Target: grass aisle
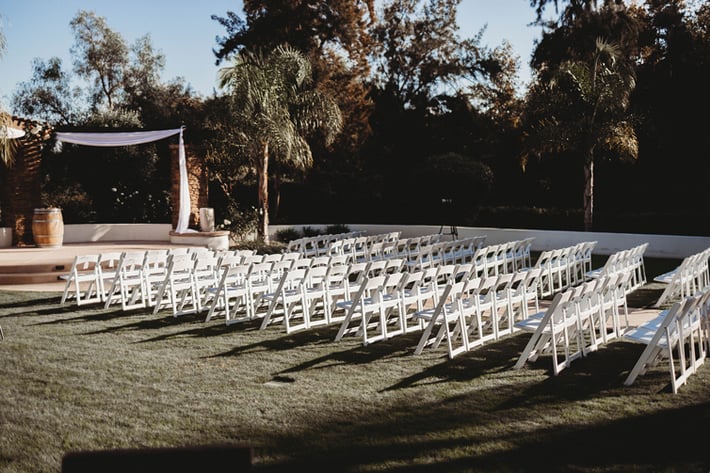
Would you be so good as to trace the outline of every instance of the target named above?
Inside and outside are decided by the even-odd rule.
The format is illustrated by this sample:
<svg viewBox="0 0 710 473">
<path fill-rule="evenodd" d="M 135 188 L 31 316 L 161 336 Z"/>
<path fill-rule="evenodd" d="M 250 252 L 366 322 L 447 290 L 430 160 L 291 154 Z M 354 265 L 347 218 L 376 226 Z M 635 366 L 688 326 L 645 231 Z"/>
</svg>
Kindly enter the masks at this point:
<svg viewBox="0 0 710 473">
<path fill-rule="evenodd" d="M 517 372 L 511 369 L 530 335 L 521 334 L 449 360 L 442 349 L 413 357 L 418 333 L 364 347 L 355 339 L 333 342 L 338 327 L 319 328 L 288 336 L 277 325 L 260 332 L 256 323 L 226 327 L 221 320 L 204 323 L 201 316 L 174 318 L 166 312 L 153 316 L 144 311 L 125 312 L 115 309 L 60 307 L 57 293 L 0 292 L 0 322 L 7 338 L 0 345 L 0 472 L 58 472 L 64 453 L 76 450 L 248 443 L 255 448 L 255 471 L 384 471 L 421 472 L 498 471 L 601 472 L 642 471 L 708 471 L 710 464 L 706 437 L 710 420 L 710 364 L 706 364 L 677 395 L 670 394 L 667 366 L 660 366 L 626 389 L 622 384 L 643 347 L 619 341 L 608 345 L 554 378 L 547 357 Z"/>
</svg>

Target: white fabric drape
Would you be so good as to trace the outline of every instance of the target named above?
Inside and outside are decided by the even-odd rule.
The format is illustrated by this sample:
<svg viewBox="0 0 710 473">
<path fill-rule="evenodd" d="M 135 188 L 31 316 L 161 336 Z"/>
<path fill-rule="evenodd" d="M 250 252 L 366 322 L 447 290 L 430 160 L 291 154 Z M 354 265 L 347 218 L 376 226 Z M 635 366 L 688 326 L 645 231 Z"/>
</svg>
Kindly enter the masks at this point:
<svg viewBox="0 0 710 473">
<path fill-rule="evenodd" d="M 57 132 L 56 137 L 58 141 L 89 146 L 106 147 L 111 147 L 141 144 L 161 140 L 179 133 L 179 149 L 178 153 L 179 165 L 179 208 L 178 221 L 175 231 L 179 233 L 187 232 L 188 227 L 190 210 L 191 206 L 188 185 L 187 171 L 183 137 L 183 128 L 175 129 L 152 131 L 120 132 L 95 133 L 91 132 Z"/>
</svg>

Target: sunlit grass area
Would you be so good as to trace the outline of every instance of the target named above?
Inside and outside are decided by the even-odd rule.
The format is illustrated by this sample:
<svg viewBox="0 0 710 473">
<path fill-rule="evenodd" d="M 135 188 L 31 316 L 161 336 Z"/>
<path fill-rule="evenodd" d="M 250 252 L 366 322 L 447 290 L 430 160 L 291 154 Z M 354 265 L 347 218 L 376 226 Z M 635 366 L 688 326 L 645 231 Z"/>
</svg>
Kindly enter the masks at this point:
<svg viewBox="0 0 710 473">
<path fill-rule="evenodd" d="M 154 316 L 145 311 L 128 312 L 59 305 L 58 293 L 0 292 L 0 322 L 6 337 L 0 344 L 0 472 L 59 472 L 63 455 L 70 451 L 124 448 L 246 444 L 253 446 L 255 471 L 381 471 L 432 472 L 569 471 L 592 472 L 650 471 L 707 472 L 710 464 L 706 438 L 710 419 L 710 367 L 706 365 L 674 396 L 670 391 L 667 367 L 663 364 L 627 388 L 622 383 L 643 349 L 641 345 L 615 341 L 554 377 L 546 356 L 518 371 L 512 369 L 529 336 L 522 333 L 448 360 L 443 349 L 414 356 L 418 333 L 364 347 L 354 337 L 335 343 L 336 326 L 287 335 L 277 325 L 260 332 L 256 323 L 226 326 L 220 320 L 204 323 L 199 316 L 176 318 L 164 312 Z M 645 296 L 651 300 L 659 291 L 649 290 Z"/>
</svg>

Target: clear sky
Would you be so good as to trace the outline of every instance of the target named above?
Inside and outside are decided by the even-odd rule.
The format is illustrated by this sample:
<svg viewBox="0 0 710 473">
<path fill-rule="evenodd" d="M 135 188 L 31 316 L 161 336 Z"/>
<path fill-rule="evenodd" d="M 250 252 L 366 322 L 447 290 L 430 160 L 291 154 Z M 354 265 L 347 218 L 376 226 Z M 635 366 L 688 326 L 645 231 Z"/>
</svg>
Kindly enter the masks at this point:
<svg viewBox="0 0 710 473">
<path fill-rule="evenodd" d="M 0 0 L 0 19 L 7 44 L 5 55 L 0 60 L 0 99 L 6 109 L 17 84 L 30 79 L 32 74 L 31 61 L 35 58 L 48 59 L 55 56 L 61 58 L 66 71 L 72 68 L 70 50 L 73 40 L 69 23 L 80 9 L 91 10 L 107 19 L 108 26 L 121 35 L 130 46 L 139 37 L 149 33 L 154 48 L 166 56 L 166 65 L 162 79 L 166 81 L 181 76 L 199 93 L 205 96 L 211 95 L 216 86 L 217 68 L 212 50 L 216 45 L 215 37 L 225 35 L 224 27 L 209 17 L 213 14 L 224 17 L 228 9 L 242 14 L 242 0 L 32 0 Z M 490 47 L 499 46 L 504 39 L 511 43 L 521 62 L 521 81 L 527 82 L 530 76 L 528 64 L 534 41 L 540 37 L 540 29 L 528 25 L 535 19 L 529 0 L 463 0 L 459 8 L 458 18 L 461 37 L 471 37 L 487 24 L 482 43 Z"/>
</svg>

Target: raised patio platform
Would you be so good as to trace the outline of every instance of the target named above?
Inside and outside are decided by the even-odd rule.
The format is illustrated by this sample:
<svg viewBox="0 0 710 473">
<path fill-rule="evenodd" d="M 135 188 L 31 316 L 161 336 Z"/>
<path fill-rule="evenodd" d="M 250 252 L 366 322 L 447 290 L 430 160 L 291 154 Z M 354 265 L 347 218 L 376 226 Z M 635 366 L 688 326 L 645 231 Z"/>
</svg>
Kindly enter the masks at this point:
<svg viewBox="0 0 710 473">
<path fill-rule="evenodd" d="M 77 255 L 107 252 L 138 251 L 190 246 L 194 245 L 177 244 L 169 242 L 141 241 L 130 241 L 126 242 L 100 242 L 66 243 L 57 248 L 25 247 L 0 248 L 0 289 L 13 290 L 63 291 L 65 281 L 59 280 L 59 276 L 68 272 L 74 260 Z"/>
<path fill-rule="evenodd" d="M 171 243 L 176 244 L 181 244 L 195 246 L 203 246 L 215 250 L 225 250 L 229 249 L 229 240 L 230 232 L 228 231 L 200 232 L 194 231 L 183 233 L 172 231 L 169 234 Z"/>
</svg>

